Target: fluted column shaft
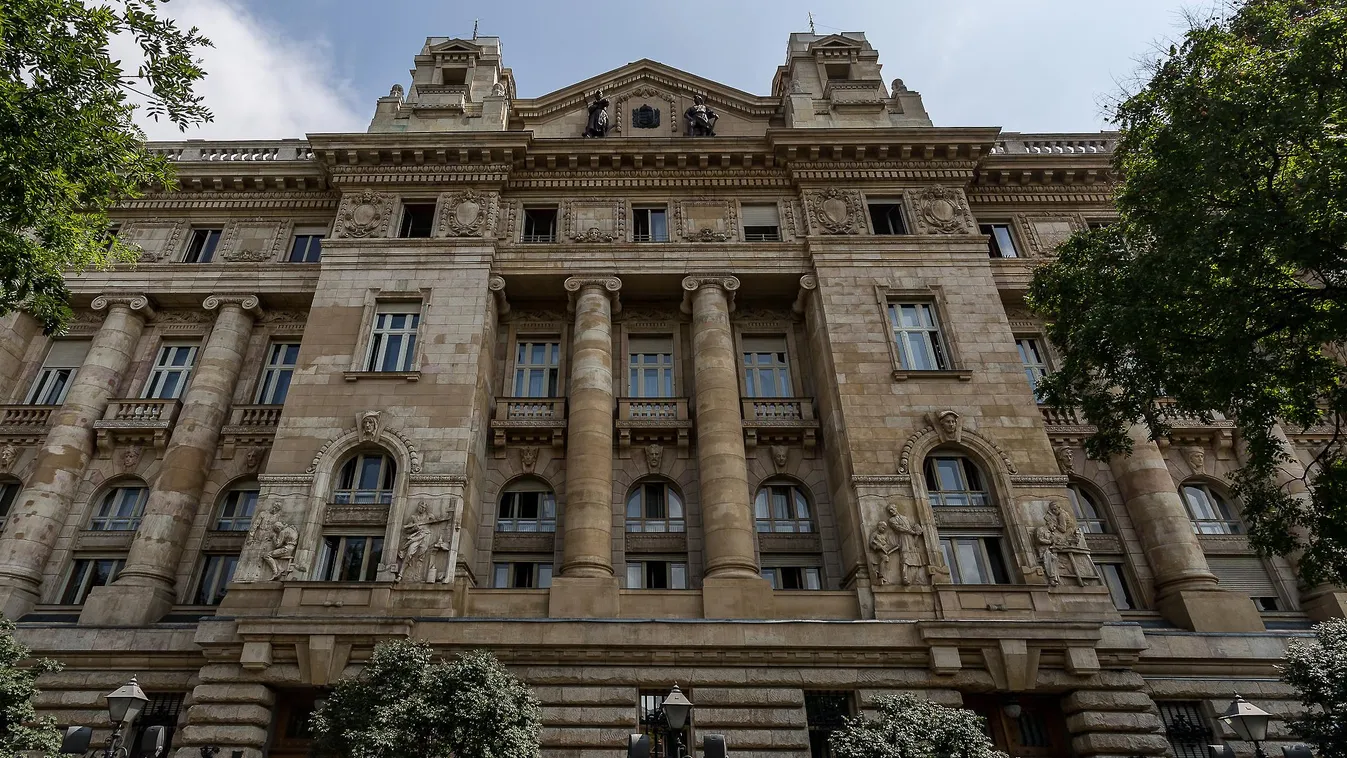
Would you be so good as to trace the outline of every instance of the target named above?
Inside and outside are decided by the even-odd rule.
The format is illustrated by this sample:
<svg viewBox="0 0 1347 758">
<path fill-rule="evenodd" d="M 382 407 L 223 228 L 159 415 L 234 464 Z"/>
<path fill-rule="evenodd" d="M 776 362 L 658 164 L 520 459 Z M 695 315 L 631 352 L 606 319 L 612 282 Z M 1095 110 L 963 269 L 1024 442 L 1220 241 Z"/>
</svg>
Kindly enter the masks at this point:
<svg viewBox="0 0 1347 758">
<path fill-rule="evenodd" d="M 692 319 L 692 349 L 695 375 L 696 433 L 703 535 L 705 547 L 705 578 L 759 576 L 755 553 L 756 536 L 749 494 L 736 354 L 729 318 L 732 293 L 739 288 L 739 280 L 731 276 L 687 277 L 681 286 L 690 294 Z"/>
<path fill-rule="evenodd" d="M 31 315 L 22 311 L 14 311 L 0 320 L 0 402 L 5 402 L 12 392 L 23 367 L 23 362 L 29 343 L 41 332 L 41 324 Z"/>
<path fill-rule="evenodd" d="M 53 422 L 25 490 L 18 496 L 0 542 L 0 611 L 12 619 L 29 611 L 38 598 L 43 569 L 51 554 L 94 448 L 93 423 L 101 418 L 128 368 L 148 317 L 153 312 L 145 297 L 98 297 L 92 308 L 109 311 L 68 391 L 63 405 L 55 412 Z"/>
<path fill-rule="evenodd" d="M 613 577 L 612 556 L 613 495 L 612 490 L 614 403 L 612 347 L 612 314 L 621 282 L 615 278 L 588 278 L 572 277 L 566 281 L 565 288 L 574 294 L 574 328 L 568 404 L 566 476 L 563 559 L 560 573 L 565 577 Z"/>
</svg>

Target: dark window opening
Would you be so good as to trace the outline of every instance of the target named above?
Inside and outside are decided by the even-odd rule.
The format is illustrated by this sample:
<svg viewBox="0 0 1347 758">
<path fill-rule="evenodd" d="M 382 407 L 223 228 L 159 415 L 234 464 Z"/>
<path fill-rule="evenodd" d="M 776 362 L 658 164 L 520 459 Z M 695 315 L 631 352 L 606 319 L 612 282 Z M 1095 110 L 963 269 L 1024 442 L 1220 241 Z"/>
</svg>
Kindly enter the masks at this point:
<svg viewBox="0 0 1347 758">
<path fill-rule="evenodd" d="M 1213 740 L 1213 733 L 1202 712 L 1200 701 L 1162 701 L 1157 703 L 1165 730 L 1165 734 L 1176 758 L 1207 758 L 1209 745 Z"/>
<path fill-rule="evenodd" d="M 434 203 L 404 203 L 403 208 L 403 214 L 399 229 L 399 238 L 430 238 L 432 230 L 436 207 Z"/>
<path fill-rule="evenodd" d="M 901 203 L 872 203 L 868 206 L 873 229 L 875 235 L 904 235 L 908 233 L 903 219 Z"/>
<path fill-rule="evenodd" d="M 804 695 L 806 717 L 809 736 L 811 758 L 832 758 L 833 754 L 828 745 L 828 739 L 832 733 L 845 725 L 845 719 L 852 715 L 852 696 L 850 692 L 840 691 L 806 691 Z"/>
<path fill-rule="evenodd" d="M 750 242 L 777 242 L 781 239 L 779 227 L 775 226 L 745 226 L 745 241 Z"/>
<path fill-rule="evenodd" d="M 156 755 L 164 756 L 172 754 L 172 744 L 185 696 L 181 693 L 146 693 L 149 701 L 136 724 L 135 738 L 131 744 L 129 758 L 152 758 L 155 754 L 153 745 L 144 743 L 147 728 L 153 726 L 164 726 L 164 750 Z"/>
<path fill-rule="evenodd" d="M 681 740 L 685 752 L 691 753 L 692 745 L 690 739 L 692 715 L 677 734 L 672 734 L 662 706 L 669 689 L 660 690 L 639 690 L 638 725 L 638 732 L 650 736 L 650 758 L 671 758 L 675 752 L 676 740 Z M 684 692 L 685 695 L 691 698 L 691 692 Z"/>
<path fill-rule="evenodd" d="M 183 262 L 188 263 L 210 263 L 222 233 L 220 229 L 198 229 L 193 231 Z"/>
<path fill-rule="evenodd" d="M 295 236 L 291 252 L 287 261 L 291 262 L 315 263 L 320 261 L 323 235 L 319 234 L 304 234 Z"/>
<path fill-rule="evenodd" d="M 832 64 L 825 64 L 826 75 L 829 80 L 846 80 L 850 78 L 851 65 L 848 63 L 836 63 Z"/>
<path fill-rule="evenodd" d="M 667 212 L 665 208 L 635 208 L 633 212 L 633 240 L 637 242 L 668 242 Z"/>
<path fill-rule="evenodd" d="M 551 243 L 556 241 L 557 221 L 558 210 L 554 208 L 524 208 L 524 225 L 522 243 Z"/>
<path fill-rule="evenodd" d="M 445 68 L 442 70 L 443 82 L 446 85 L 462 85 L 467 83 L 468 68 L 456 67 L 454 68 Z"/>
<path fill-rule="evenodd" d="M 1260 596 L 1252 598 L 1255 604 L 1260 612 L 1277 612 L 1281 610 L 1278 597 Z"/>
<path fill-rule="evenodd" d="M 979 224 L 980 233 L 989 237 L 989 253 L 991 258 L 1019 258 L 1009 224 L 1003 223 L 990 223 L 988 224 Z"/>
</svg>

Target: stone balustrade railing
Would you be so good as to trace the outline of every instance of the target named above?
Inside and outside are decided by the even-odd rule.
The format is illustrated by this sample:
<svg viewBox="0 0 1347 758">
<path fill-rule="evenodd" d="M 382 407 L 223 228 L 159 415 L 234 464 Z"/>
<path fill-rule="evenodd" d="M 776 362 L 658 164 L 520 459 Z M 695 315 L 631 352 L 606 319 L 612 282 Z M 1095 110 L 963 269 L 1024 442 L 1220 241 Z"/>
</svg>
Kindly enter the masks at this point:
<svg viewBox="0 0 1347 758">
<path fill-rule="evenodd" d="M 993 145 L 992 154 L 1029 155 L 1106 154 L 1112 152 L 1117 142 L 1117 133 L 1067 134 L 1026 134 L 1007 132 Z"/>
<path fill-rule="evenodd" d="M 154 142 L 149 144 L 150 152 L 164 157 L 173 162 L 187 162 L 191 161 L 214 162 L 307 161 L 313 159 L 313 151 L 305 140 L 282 140 L 247 142 L 209 142 L 202 140 L 190 140 L 181 142 Z"/>
<path fill-rule="evenodd" d="M 118 444 L 150 444 L 157 448 L 164 448 L 181 409 L 181 400 L 145 398 L 138 399 L 125 398 L 110 401 L 102 419 L 93 422 L 98 448 L 105 453 Z"/>
<path fill-rule="evenodd" d="M 742 398 L 742 410 L 745 421 L 768 422 L 814 421 L 812 398 Z"/>
<path fill-rule="evenodd" d="M 277 427 L 284 405 L 237 405 L 232 407 L 229 426 L 256 428 L 272 428 Z"/>
<path fill-rule="evenodd" d="M 657 399 L 639 398 L 619 398 L 617 402 L 618 408 L 618 421 L 653 421 L 657 422 L 668 421 L 685 421 L 689 419 L 687 398 L 661 398 Z"/>
<path fill-rule="evenodd" d="M 46 427 L 50 420 L 52 413 L 61 406 L 55 405 L 0 405 L 0 434 L 17 431 L 21 433 L 27 430 Z"/>
<path fill-rule="evenodd" d="M 565 398 L 503 398 L 497 401 L 495 420 L 502 421 L 553 420 L 565 418 Z"/>
<path fill-rule="evenodd" d="M 809 455 L 813 453 L 819 423 L 815 417 L 813 398 L 741 398 L 741 404 L 746 446 L 750 449 L 761 443 L 801 444 Z"/>
</svg>

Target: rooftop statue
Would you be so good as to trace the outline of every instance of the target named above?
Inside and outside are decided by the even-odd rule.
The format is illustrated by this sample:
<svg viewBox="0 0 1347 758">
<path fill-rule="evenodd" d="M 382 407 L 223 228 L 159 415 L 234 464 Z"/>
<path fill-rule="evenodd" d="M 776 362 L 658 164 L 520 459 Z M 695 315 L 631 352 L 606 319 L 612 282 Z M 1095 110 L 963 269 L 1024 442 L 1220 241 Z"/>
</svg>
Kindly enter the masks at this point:
<svg viewBox="0 0 1347 758">
<path fill-rule="evenodd" d="M 715 136 L 714 126 L 718 119 L 718 115 L 706 104 L 705 97 L 701 95 L 694 95 L 694 105 L 687 109 L 685 115 L 688 136 Z"/>
<path fill-rule="evenodd" d="M 607 109 L 610 101 L 603 97 L 602 89 L 594 93 L 594 99 L 588 108 L 589 115 L 586 128 L 583 134 L 584 137 L 605 137 L 609 129 L 609 119 Z"/>
</svg>

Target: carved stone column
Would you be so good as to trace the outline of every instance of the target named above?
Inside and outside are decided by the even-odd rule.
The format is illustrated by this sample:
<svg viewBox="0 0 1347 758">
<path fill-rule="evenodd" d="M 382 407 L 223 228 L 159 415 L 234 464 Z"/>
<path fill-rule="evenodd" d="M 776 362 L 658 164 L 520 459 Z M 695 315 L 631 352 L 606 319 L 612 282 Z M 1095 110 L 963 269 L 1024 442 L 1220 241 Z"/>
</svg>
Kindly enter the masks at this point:
<svg viewBox="0 0 1347 758">
<path fill-rule="evenodd" d="M 29 344 L 41 331 L 41 324 L 31 315 L 22 311 L 14 311 L 0 320 L 0 402 L 6 402 L 13 390 L 23 366 L 23 360 Z"/>
<path fill-rule="evenodd" d="M 199 502 L 215 454 L 219 435 L 226 418 L 255 318 L 261 314 L 257 297 L 249 295 L 212 295 L 204 300 L 203 309 L 220 311 L 201 351 L 176 424 L 123 570 L 113 585 L 94 588 L 84 605 L 79 622 L 85 624 L 136 626 L 156 622 L 175 604 L 174 583 L 183 548 L 197 511 L 212 504 Z"/>
<path fill-rule="evenodd" d="M 1171 621 L 1194 631 L 1213 632 L 1263 631 L 1264 627 L 1261 618 L 1249 597 L 1218 589 L 1216 577 L 1210 570 L 1186 508 L 1175 487 L 1162 454 L 1143 426 L 1134 426 L 1128 431 L 1134 445 L 1131 454 L 1111 457 L 1109 463 L 1155 578 L 1157 609 Z"/>
<path fill-rule="evenodd" d="M 612 569 L 614 388 L 612 350 L 612 314 L 621 308 L 618 295 L 622 283 L 615 277 L 570 277 L 563 285 L 573 298 L 574 324 L 568 404 L 566 459 L 566 498 L 564 514 L 563 555 L 560 575 L 553 583 L 549 613 L 555 617 L 601 617 L 617 615 L 617 582 Z"/>
<path fill-rule="evenodd" d="M 756 534 L 748 484 L 738 377 L 738 362 L 729 319 L 734 293 L 739 287 L 739 279 L 726 275 L 689 276 L 681 283 L 685 293 L 684 310 L 692 314 L 692 349 L 695 379 L 696 435 L 705 562 L 704 587 L 704 614 L 708 617 L 770 617 L 772 600 L 769 584 L 760 577 L 756 559 Z"/>
<path fill-rule="evenodd" d="M 146 296 L 100 296 L 93 301 L 91 309 L 109 311 L 68 391 L 64 404 L 56 413 L 26 489 L 18 497 L 0 543 L 0 612 L 12 619 L 23 615 L 38 601 L 43 570 L 66 519 L 74 495 L 93 451 L 94 439 L 92 424 L 101 418 L 129 366 L 147 319 L 154 314 Z"/>
</svg>

